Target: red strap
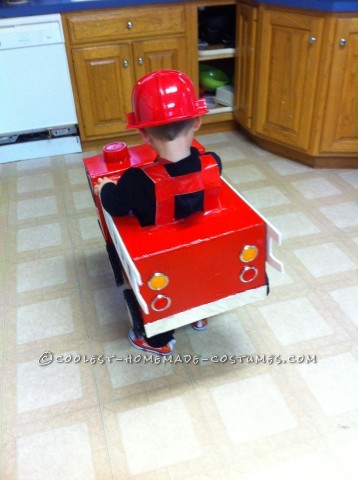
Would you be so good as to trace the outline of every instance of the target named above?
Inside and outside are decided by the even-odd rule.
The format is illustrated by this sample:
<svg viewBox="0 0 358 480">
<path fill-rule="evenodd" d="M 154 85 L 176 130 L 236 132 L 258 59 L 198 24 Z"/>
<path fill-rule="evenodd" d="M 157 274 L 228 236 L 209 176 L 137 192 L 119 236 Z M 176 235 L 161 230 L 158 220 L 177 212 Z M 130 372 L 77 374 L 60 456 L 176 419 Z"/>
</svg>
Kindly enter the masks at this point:
<svg viewBox="0 0 358 480">
<path fill-rule="evenodd" d="M 204 190 L 204 211 L 212 210 L 219 207 L 218 195 L 220 188 L 220 174 L 219 167 L 215 159 L 210 154 L 200 155 L 201 165 L 201 171 L 191 173 L 174 177 L 170 176 L 164 166 L 167 161 L 160 159 L 155 163 L 141 168 L 153 182 L 155 186 L 156 206 L 156 225 L 162 225 L 174 221 L 175 203 L 175 196 L 185 194 L 197 192 Z"/>
</svg>

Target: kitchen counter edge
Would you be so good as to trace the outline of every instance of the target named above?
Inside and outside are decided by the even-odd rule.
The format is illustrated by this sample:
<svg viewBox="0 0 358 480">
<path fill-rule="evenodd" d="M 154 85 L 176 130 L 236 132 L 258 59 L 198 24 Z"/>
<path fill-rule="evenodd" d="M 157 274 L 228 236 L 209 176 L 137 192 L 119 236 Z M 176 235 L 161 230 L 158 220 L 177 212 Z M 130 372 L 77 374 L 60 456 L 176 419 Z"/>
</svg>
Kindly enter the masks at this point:
<svg viewBox="0 0 358 480">
<path fill-rule="evenodd" d="M 147 5 L 179 3 L 181 0 L 84 0 L 31 0 L 26 3 L 8 4 L 4 1 L 0 3 L 0 18 L 10 18 L 34 15 L 41 15 L 76 11 L 128 7 Z M 290 7 L 313 10 L 319 10 L 331 12 L 358 12 L 358 0 L 268 0 L 257 3 L 262 3 L 286 7 Z"/>
</svg>

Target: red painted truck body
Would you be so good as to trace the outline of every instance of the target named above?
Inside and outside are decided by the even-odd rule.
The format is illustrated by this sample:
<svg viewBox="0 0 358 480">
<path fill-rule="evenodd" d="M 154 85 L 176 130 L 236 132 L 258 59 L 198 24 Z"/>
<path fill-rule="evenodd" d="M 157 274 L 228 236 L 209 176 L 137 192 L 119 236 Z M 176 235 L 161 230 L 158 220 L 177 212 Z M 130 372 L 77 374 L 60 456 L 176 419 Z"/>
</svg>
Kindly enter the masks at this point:
<svg viewBox="0 0 358 480">
<path fill-rule="evenodd" d="M 128 286 L 133 290 L 140 309 L 147 337 L 209 317 L 263 298 L 268 294 L 268 281 L 266 273 L 266 261 L 282 272 L 283 266 L 271 254 L 271 241 L 281 242 L 281 235 L 222 178 L 219 199 L 219 207 L 209 212 L 199 212 L 188 217 L 162 226 L 141 227 L 135 216 L 113 217 L 103 210 L 99 197 L 93 195 L 106 245 L 114 245 Z M 106 176 L 116 181 L 128 167 L 145 165 L 154 161 L 157 155 L 151 147 L 144 145 L 127 148 L 124 143 L 106 145 L 103 154 L 84 159 L 84 163 L 92 193 L 99 177 Z M 152 289 L 150 280 L 158 274 L 167 280 L 161 289 Z M 250 247 L 257 255 L 248 261 L 243 254 Z M 205 148 L 194 140 L 194 144 L 202 154 Z"/>
</svg>

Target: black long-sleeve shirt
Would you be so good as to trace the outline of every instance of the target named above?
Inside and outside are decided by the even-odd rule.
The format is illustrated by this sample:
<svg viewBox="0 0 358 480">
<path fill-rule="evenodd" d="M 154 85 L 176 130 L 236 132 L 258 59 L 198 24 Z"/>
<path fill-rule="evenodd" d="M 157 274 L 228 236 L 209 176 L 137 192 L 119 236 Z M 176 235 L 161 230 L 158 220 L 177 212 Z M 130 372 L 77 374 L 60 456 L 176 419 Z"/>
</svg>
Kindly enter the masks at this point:
<svg viewBox="0 0 358 480">
<path fill-rule="evenodd" d="M 101 198 L 102 204 L 106 211 L 113 216 L 122 216 L 127 215 L 130 211 L 134 213 L 142 226 L 155 225 L 156 210 L 155 187 L 153 181 L 138 167 L 129 169 L 122 175 L 117 184 L 108 183 L 103 186 L 101 192 Z M 203 209 L 204 203 L 204 191 L 175 196 L 175 218 L 180 219 Z M 179 161 L 166 164 L 164 166 L 170 176 L 174 177 L 196 172 L 201 170 L 200 156 L 198 150 L 192 147 L 190 155 Z M 210 152 L 217 162 L 221 173 L 222 167 L 220 158 L 214 153 Z"/>
</svg>

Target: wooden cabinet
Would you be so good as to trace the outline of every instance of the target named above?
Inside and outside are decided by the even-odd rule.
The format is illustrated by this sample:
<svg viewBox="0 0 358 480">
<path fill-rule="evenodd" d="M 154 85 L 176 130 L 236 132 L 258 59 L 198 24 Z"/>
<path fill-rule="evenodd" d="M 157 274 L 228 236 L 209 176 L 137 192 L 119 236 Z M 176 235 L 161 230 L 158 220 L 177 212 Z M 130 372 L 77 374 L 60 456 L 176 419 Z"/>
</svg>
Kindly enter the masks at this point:
<svg viewBox="0 0 358 480">
<path fill-rule="evenodd" d="M 262 15 L 260 43 L 258 48 L 260 52 L 258 69 L 257 102 L 255 128 L 257 133 L 272 140 L 276 140 L 294 147 L 307 151 L 309 147 L 310 136 L 319 67 L 324 19 L 313 15 L 270 10 L 266 10 Z"/>
<path fill-rule="evenodd" d="M 82 48 L 73 50 L 72 54 L 78 97 L 78 108 L 81 113 L 80 127 L 82 140 L 86 140 L 94 137 L 114 135 L 124 129 L 127 112 L 131 111 L 130 91 L 134 83 L 133 69 L 123 67 L 123 62 L 131 57 L 130 46 L 125 44 Z"/>
<path fill-rule="evenodd" d="M 191 75 L 191 69 L 186 23 L 186 6 L 182 6 L 128 8 L 106 11 L 73 13 L 64 15 L 64 22 L 68 53 L 75 94 L 81 137 L 83 142 L 113 137 L 125 132 L 126 120 L 126 113 L 131 111 L 131 93 L 134 83 L 145 74 L 158 69 L 178 69 Z"/>
<path fill-rule="evenodd" d="M 235 118 L 252 136 L 255 141 L 264 148 L 285 157 L 294 159 L 311 166 L 328 167 L 358 167 L 358 14 L 336 14 L 259 4 L 250 4 L 250 0 L 242 0 L 237 5 L 237 27 L 235 99 Z"/>
<path fill-rule="evenodd" d="M 332 57 L 330 78 L 325 109 L 326 113 L 323 128 L 321 144 L 321 152 L 349 152 L 354 153 L 358 156 L 358 18 L 339 18 L 337 21 L 333 44 L 333 57 Z"/>
<path fill-rule="evenodd" d="M 170 37 L 141 41 L 133 43 L 133 54 L 134 68 L 136 79 L 151 71 L 162 69 L 167 69 L 188 70 L 186 63 L 186 40 L 184 36 L 173 36 Z"/>
<path fill-rule="evenodd" d="M 313 166 L 355 166 L 358 156 L 358 19 L 355 13 L 335 13 L 263 4 L 254 0 L 198 0 L 192 2 L 119 8 L 77 12 L 63 14 L 65 36 L 82 142 L 86 146 L 102 140 L 109 141 L 132 133 L 125 130 L 127 112 L 131 111 L 131 93 L 134 83 L 145 74 L 158 69 L 178 69 L 188 74 L 199 88 L 199 65 L 204 62 L 229 71 L 229 78 L 234 77 L 234 105 L 210 109 L 211 115 L 204 116 L 202 133 L 234 128 L 236 120 L 263 148 Z M 236 31 L 235 44 L 229 48 L 220 46 L 198 51 L 199 26 L 205 15 L 213 12 L 230 14 Z"/>
<path fill-rule="evenodd" d="M 170 35 L 174 33 L 183 33 L 185 30 L 186 14 L 185 7 L 177 5 L 167 7 L 165 6 L 155 5 L 157 6 L 139 6 L 135 8 L 126 7 L 119 9 L 102 10 L 92 11 L 84 11 L 65 15 L 65 20 L 71 44 L 76 45 L 92 42 L 96 43 L 103 42 L 115 41 L 119 38 L 128 40 L 138 38 L 149 38 L 152 36 Z"/>
<path fill-rule="evenodd" d="M 255 79 L 254 76 L 254 70 L 256 54 L 257 9 L 256 7 L 238 3 L 236 13 L 237 18 L 236 29 L 236 44 L 235 67 L 235 89 L 234 112 L 234 116 L 237 121 L 246 128 L 250 129 L 252 125 L 253 95 Z"/>
</svg>

